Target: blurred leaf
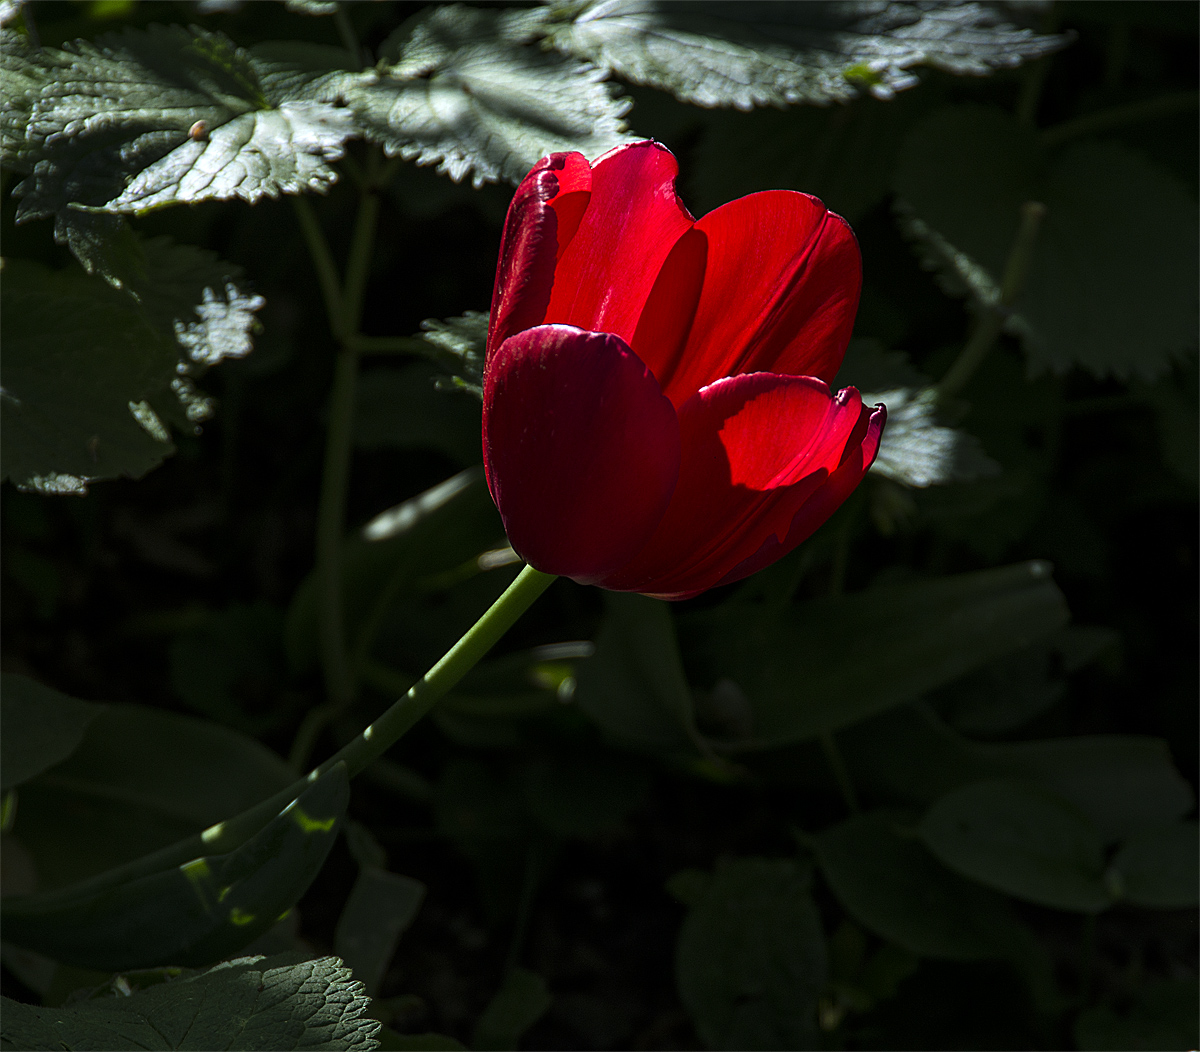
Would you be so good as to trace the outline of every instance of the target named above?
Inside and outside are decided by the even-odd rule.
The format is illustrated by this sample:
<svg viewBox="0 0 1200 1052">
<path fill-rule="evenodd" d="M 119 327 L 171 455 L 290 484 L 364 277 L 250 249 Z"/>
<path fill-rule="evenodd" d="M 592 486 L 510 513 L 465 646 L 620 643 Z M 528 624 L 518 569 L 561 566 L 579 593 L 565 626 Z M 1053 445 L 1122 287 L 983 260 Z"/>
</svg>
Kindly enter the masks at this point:
<svg viewBox="0 0 1200 1052">
<path fill-rule="evenodd" d="M 1194 360 L 1173 383 L 1166 380 L 1145 388 L 1140 392 L 1153 409 L 1165 464 L 1186 484 L 1194 490 L 1200 480 L 1200 409 L 1197 405 L 1197 373 Z"/>
<path fill-rule="evenodd" d="M 603 592 L 606 615 L 596 641 L 596 653 L 579 664 L 575 702 L 606 731 L 618 739 L 661 748 L 693 751 L 696 734 L 692 698 L 680 659 L 671 609 L 666 603 L 634 593 Z"/>
<path fill-rule="evenodd" d="M 963 733 L 990 736 L 1006 733 L 1022 726 L 1055 704 L 1066 692 L 1065 675 L 1091 662 L 1102 653 L 1119 643 L 1119 636 L 1114 630 L 1093 626 L 1068 626 L 1046 640 L 1014 652 L 935 693 L 930 699 L 954 728 Z"/>
<path fill-rule="evenodd" d="M 457 182 L 470 174 L 475 186 L 502 179 L 517 184 L 540 158 L 555 151 L 579 151 L 590 159 L 631 138 L 621 119 L 631 104 L 615 98 L 600 69 L 523 44 L 512 36 L 502 12 L 458 4 L 429 7 L 396 31 L 380 48 L 385 58 L 376 75 L 350 85 L 344 95 L 369 139 L 381 143 L 387 153 L 423 164 L 435 164 Z"/>
<path fill-rule="evenodd" d="M 1083 142 L 1054 153 L 1045 152 L 1034 131 L 997 109 L 960 105 L 937 111 L 913 131 L 903 149 L 895 180 L 895 191 L 937 235 L 996 279 L 1003 271 L 1023 201 L 1038 200 L 1048 207 L 1024 290 L 1016 303 L 1013 322 L 1026 347 L 1031 375 L 1047 370 L 1061 373 L 1078 364 L 1098 376 L 1155 378 L 1195 345 L 1197 280 L 1196 205 L 1182 186 L 1141 157 L 1114 143 Z M 1113 210 L 1113 201 L 1136 202 L 1136 207 Z M 966 281 L 976 292 L 984 282 Z"/>
<path fill-rule="evenodd" d="M 864 393 L 861 398 L 866 405 L 885 404 L 888 411 L 887 422 L 877 457 L 869 470 L 884 477 L 916 487 L 971 481 L 1000 474 L 1000 467 L 984 453 L 977 439 L 952 428 L 937 424 L 937 391 L 930 386 L 922 389 L 900 388 L 879 393 Z"/>
<path fill-rule="evenodd" d="M 916 837 L 912 819 L 900 812 L 872 811 L 851 818 L 803 841 L 813 850 L 823 875 L 844 908 L 862 925 L 884 939 L 921 956 L 959 960 L 979 960 L 1005 957 L 1007 931 L 1020 923 L 1003 897 L 942 867 Z"/>
<path fill-rule="evenodd" d="M 657 0 L 593 0 L 570 6 L 544 8 L 524 17 L 528 32 L 543 34 L 553 46 L 613 70 L 626 80 L 667 90 L 682 100 L 704 106 L 733 106 L 746 111 L 754 106 L 849 100 L 865 89 L 882 99 L 918 82 L 910 67 L 926 64 L 952 73 L 982 75 L 1049 53 L 1064 44 L 1064 38 L 1042 37 L 1011 27 L 984 4 L 892 3 L 885 7 L 828 3 L 783 4 L 763 2 L 664 2 Z"/>
<path fill-rule="evenodd" d="M 41 1008 L 4 999 L 2 1034 L 7 1047 L 50 1050 L 69 1049 L 133 1048 L 158 1050 L 236 1048 L 367 1050 L 378 1048 L 379 1022 L 366 1015 L 369 1003 L 360 986 L 336 957 L 303 960 L 293 953 L 269 957 L 245 957 L 224 962 L 204 972 L 182 976 L 124 996 L 104 997 L 57 1008 Z"/>
<path fill-rule="evenodd" d="M 1107 1006 L 1090 1007 L 1079 1014 L 1074 1026 L 1074 1035 L 1078 1048 L 1086 1052 L 1128 1052 L 1139 1050 L 1150 1052 L 1165 1049 L 1191 1049 L 1200 1045 L 1200 994 L 1194 977 L 1150 982 L 1138 988 L 1132 1008 L 1120 1013 Z"/>
<path fill-rule="evenodd" d="M 374 997 L 378 995 L 399 938 L 412 923 L 425 896 L 426 888 L 420 881 L 373 866 L 361 866 L 350 895 L 338 919 L 334 939 L 334 949 L 363 984 L 368 995 Z"/>
<path fill-rule="evenodd" d="M 467 624 L 448 623 L 451 615 L 458 615 L 442 597 L 435 615 L 414 604 L 413 593 L 417 583 L 446 573 L 453 580 L 466 580 L 483 572 L 478 566 L 463 566 L 503 539 L 503 529 L 478 469 L 470 469 L 374 517 L 366 526 L 345 540 L 342 556 L 346 629 L 351 640 L 379 625 L 402 597 L 412 607 L 411 620 L 406 623 L 415 668 L 424 663 L 426 652 L 434 649 L 433 661 L 478 617 L 482 607 L 472 603 Z M 285 644 L 290 667 L 298 673 L 315 667 L 318 653 L 318 619 L 321 597 L 315 570 L 307 576 L 295 593 L 287 615 Z M 453 633 L 453 638 L 443 647 L 444 637 Z"/>
<path fill-rule="evenodd" d="M 728 676 L 744 693 L 753 708 L 753 732 L 749 739 L 728 743 L 742 749 L 765 749 L 804 740 L 854 723 L 918 696 L 1060 628 L 1068 613 L 1044 563 L 1032 562 L 951 577 L 881 586 L 849 596 L 816 600 L 792 608 L 782 618 L 759 608 L 730 604 L 681 619 L 681 637 L 690 671 L 701 684 Z M 785 664 L 775 657 L 788 654 Z"/>
<path fill-rule="evenodd" d="M 67 964 L 110 971 L 176 964 L 202 967 L 242 949 L 271 928 L 300 899 L 320 870 L 335 840 L 349 797 L 349 780 L 344 764 L 338 764 L 310 785 L 276 817 L 243 844 L 227 854 L 208 856 L 100 890 L 83 888 L 3 900 L 3 921 L 6 939 Z"/>
<path fill-rule="evenodd" d="M 882 390 L 892 388 L 920 388 L 930 386 L 932 381 L 913 366 L 906 352 L 889 349 L 877 339 L 859 337 L 851 340 L 838 373 L 831 387 L 838 388 L 852 385 L 860 390 Z"/>
<path fill-rule="evenodd" d="M 356 132 L 351 113 L 331 103 L 345 74 L 336 68 L 346 57 L 340 49 L 326 49 L 328 68 L 305 69 L 313 54 L 313 45 L 276 45 L 261 55 L 237 47 L 221 33 L 154 25 L 145 30 L 128 29 L 102 38 L 98 45 L 78 40 L 61 50 L 44 48 L 37 54 L 47 78 L 34 100 L 19 157 L 33 172 L 15 191 L 23 198 L 16 217 L 21 221 L 58 213 L 58 237 L 71 241 L 71 209 L 81 207 L 112 213 L 138 213 L 173 204 L 234 197 L 252 203 L 265 196 L 326 190 L 337 177 L 328 163 L 341 157 L 345 140 Z"/>
<path fill-rule="evenodd" d="M 794 862 L 759 858 L 739 858 L 719 864 L 700 902 L 690 911 L 681 930 L 676 952 L 676 974 L 679 994 L 706 1046 L 713 1049 L 798 1049 L 819 1047 L 815 1005 L 826 978 L 826 950 L 819 916 L 810 894 L 808 878 Z"/>
<path fill-rule="evenodd" d="M 559 836 L 588 838 L 617 829 L 627 814 L 644 803 L 650 785 L 644 771 L 616 753 L 598 754 L 579 754 L 557 751 L 553 756 L 536 762 L 523 772 L 522 791 L 525 803 L 531 815 L 549 831 Z"/>
<path fill-rule="evenodd" d="M 1016 780 L 985 780 L 962 786 L 936 802 L 918 826 L 923 843 L 947 866 L 966 877 L 1024 900 L 1059 909 L 1096 913 L 1110 906 L 1114 900 L 1104 882 L 1103 840 L 1086 816 L 1067 802 L 1036 785 Z"/>
<path fill-rule="evenodd" d="M 508 972 L 500 989 L 486 1007 L 476 1026 L 471 1047 L 482 1052 L 489 1050 L 515 1050 L 522 1034 L 541 1018 L 549 1007 L 551 1000 L 545 981 L 541 976 L 522 968 L 514 968 Z"/>
<path fill-rule="evenodd" d="M 454 1038 L 435 1033 L 409 1034 L 399 1034 L 384 1027 L 381 1037 L 380 1048 L 386 1052 L 449 1052 L 466 1052 L 466 1047 Z"/>
<path fill-rule="evenodd" d="M 435 380 L 446 375 L 431 364 L 416 362 L 399 369 L 371 369 L 360 375 L 358 387 L 358 404 L 354 419 L 356 445 L 360 448 L 391 447 L 405 449 L 437 450 L 459 465 L 477 464 L 481 457 L 481 421 L 479 404 L 457 393 L 440 391 L 435 386 Z"/>
<path fill-rule="evenodd" d="M 277 726 L 285 711 L 280 699 L 286 677 L 283 637 L 284 616 L 281 610 L 261 601 L 251 605 L 236 604 L 209 616 L 201 625 L 183 632 L 172 641 L 169 653 L 171 687 L 177 696 L 198 712 L 252 735 Z"/>
<path fill-rule="evenodd" d="M 78 748 L 90 723 L 105 711 L 105 706 L 79 700 L 60 693 L 26 676 L 4 673 L 0 678 L 0 792 L 4 792 L 27 781 L 66 759 Z"/>
<path fill-rule="evenodd" d="M 689 908 L 695 908 L 699 906 L 713 878 L 711 873 L 694 869 L 686 869 L 674 873 L 665 883 L 666 890 L 678 901 Z"/>
<path fill-rule="evenodd" d="M 454 374 L 453 381 L 456 385 L 472 392 L 482 399 L 482 376 L 484 352 L 489 324 L 488 312 L 468 311 L 464 315 L 442 321 L 431 319 L 422 322 L 419 338 L 430 346 L 430 355 Z"/>
<path fill-rule="evenodd" d="M 42 890 L 69 885 L 195 833 L 261 801 L 292 782 L 294 776 L 282 760 L 258 742 L 208 721 L 135 705 L 110 705 L 89 727 L 80 746 L 63 762 L 23 785 L 15 832 L 36 857 Z"/>
<path fill-rule="evenodd" d="M 1138 906 L 1163 909 L 1184 909 L 1197 907 L 1200 891 L 1200 844 L 1197 823 L 1193 821 L 1152 828 L 1136 835 L 1122 845 L 1111 863 L 1109 877 L 1114 887 L 1124 899 Z"/>
<path fill-rule="evenodd" d="M 1159 739 L 1119 735 L 1087 736 L 1015 743 L 974 743 L 954 733 L 929 712 L 911 708 L 889 713 L 840 735 L 839 742 L 856 783 L 894 800 L 928 805 L 960 785 L 986 778 L 1011 778 L 1032 781 L 1065 800 L 1087 816 L 1107 843 L 1124 839 L 1150 827 L 1173 822 L 1189 812 L 1194 804 L 1193 790 L 1174 768 L 1167 745 Z"/>
</svg>

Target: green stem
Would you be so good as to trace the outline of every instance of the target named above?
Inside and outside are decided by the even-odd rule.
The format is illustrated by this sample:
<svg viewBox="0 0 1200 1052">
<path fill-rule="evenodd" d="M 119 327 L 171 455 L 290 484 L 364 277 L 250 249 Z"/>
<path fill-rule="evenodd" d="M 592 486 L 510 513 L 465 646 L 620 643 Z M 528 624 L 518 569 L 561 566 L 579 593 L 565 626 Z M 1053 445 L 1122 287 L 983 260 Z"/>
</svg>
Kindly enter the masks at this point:
<svg viewBox="0 0 1200 1052">
<path fill-rule="evenodd" d="M 1101 132 L 1105 132 L 1194 109 L 1200 104 L 1200 93 L 1193 91 L 1181 91 L 1140 102 L 1088 114 L 1046 129 L 1041 135 L 1041 143 L 1047 147 L 1055 147 L 1069 140 Z"/>
<path fill-rule="evenodd" d="M 380 337 L 355 335 L 347 343 L 360 353 L 387 354 L 417 354 L 428 357 L 433 353 L 433 347 L 418 337 Z"/>
<path fill-rule="evenodd" d="M 1030 127 L 1036 127 L 1037 112 L 1043 89 L 1050 68 L 1051 56 L 1043 56 L 1027 66 L 1023 73 L 1016 110 L 1016 115 L 1019 122 Z"/>
<path fill-rule="evenodd" d="M 968 342 L 938 386 L 938 398 L 944 402 L 961 392 L 989 353 L 1000 335 L 1008 312 L 1020 294 L 1028 274 L 1041 225 L 1046 213 L 1046 206 L 1034 200 L 1021 205 L 1020 224 L 1009 254 L 1001 286 L 999 302 L 995 306 L 985 310 Z"/>
<path fill-rule="evenodd" d="M 819 740 L 824 754 L 830 767 L 843 800 L 851 814 L 860 814 L 860 808 L 850 775 L 832 732 L 827 731 L 821 733 Z"/>
<path fill-rule="evenodd" d="M 344 45 L 350 55 L 354 68 L 361 70 L 363 65 L 362 49 L 350 22 L 343 3 L 338 3 L 335 10 L 334 18 L 335 24 Z"/>
<path fill-rule="evenodd" d="M 387 751 L 472 669 L 556 578 L 527 566 L 467 633 L 439 661 L 374 723 L 305 777 L 249 809 L 198 834 L 61 891 L 36 895 L 37 908 L 40 912 L 54 905 L 63 906 L 129 881 L 181 865 L 203 855 L 228 853 L 248 840 L 317 778 L 342 761 L 351 777 L 362 772 Z M 20 896 L 5 899 L 6 909 L 20 909 Z"/>
<path fill-rule="evenodd" d="M 336 266 L 318 220 L 306 198 L 294 195 L 291 199 L 316 272 L 326 306 L 327 314 L 336 337 L 341 337 L 338 326 L 343 315 L 342 294 Z"/>
</svg>

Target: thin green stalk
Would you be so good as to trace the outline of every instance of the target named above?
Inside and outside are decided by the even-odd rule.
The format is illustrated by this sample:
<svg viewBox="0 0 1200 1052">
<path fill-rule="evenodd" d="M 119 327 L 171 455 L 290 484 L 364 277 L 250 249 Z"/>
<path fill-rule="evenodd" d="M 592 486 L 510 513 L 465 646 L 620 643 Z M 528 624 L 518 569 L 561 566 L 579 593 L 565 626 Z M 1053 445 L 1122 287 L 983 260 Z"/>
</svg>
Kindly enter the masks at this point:
<svg viewBox="0 0 1200 1052">
<path fill-rule="evenodd" d="M 361 69 L 363 65 L 363 56 L 361 47 L 351 24 L 343 3 L 337 3 L 334 19 L 336 27 L 342 40 L 343 44 L 349 53 L 353 64 L 356 69 Z"/>
<path fill-rule="evenodd" d="M 1050 69 L 1051 56 L 1043 56 L 1027 66 L 1023 73 L 1016 109 L 1016 115 L 1019 122 L 1030 127 L 1036 127 L 1037 112 L 1044 85 Z"/>
<path fill-rule="evenodd" d="M 327 314 L 335 336 L 339 338 L 343 335 L 338 329 L 343 315 L 342 294 L 336 266 L 328 245 L 312 207 L 303 196 L 292 196 L 291 200 L 313 263 L 325 302 Z"/>
<path fill-rule="evenodd" d="M 1069 140 L 1101 132 L 1107 132 L 1126 126 L 1196 109 L 1200 102 L 1200 93 L 1193 91 L 1181 91 L 1140 102 L 1088 114 L 1046 129 L 1041 133 L 1041 141 L 1044 146 L 1055 147 Z"/>
<path fill-rule="evenodd" d="M 1041 225 L 1046 213 L 1046 206 L 1034 200 L 1021 205 L 1020 224 L 1009 253 L 1001 285 L 999 303 L 984 312 L 972 336 L 938 386 L 939 399 L 944 401 L 957 395 L 962 391 L 993 347 L 1002 330 L 1007 312 L 1015 302 L 1024 286 L 1029 270 Z"/>
<path fill-rule="evenodd" d="M 821 732 L 819 740 L 823 752 L 830 767 L 843 800 L 851 814 L 860 814 L 860 807 L 850 775 L 832 732 Z"/>
<path fill-rule="evenodd" d="M 439 661 L 374 723 L 305 777 L 244 812 L 195 835 L 67 889 L 36 896 L 38 911 L 65 905 L 146 875 L 176 867 L 203 855 L 229 853 L 250 838 L 315 780 L 339 763 L 345 763 L 352 778 L 382 756 L 474 667 L 556 578 L 527 566 L 467 633 Z M 20 897 L 14 896 L 5 900 L 6 909 L 20 909 Z"/>
</svg>

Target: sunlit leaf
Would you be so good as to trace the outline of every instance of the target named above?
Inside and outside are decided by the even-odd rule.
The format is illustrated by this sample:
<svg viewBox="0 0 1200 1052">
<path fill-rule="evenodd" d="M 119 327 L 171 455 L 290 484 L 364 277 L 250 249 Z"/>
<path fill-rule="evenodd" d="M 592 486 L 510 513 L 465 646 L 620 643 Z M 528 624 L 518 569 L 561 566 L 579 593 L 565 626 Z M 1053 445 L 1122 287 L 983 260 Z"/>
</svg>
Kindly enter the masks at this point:
<svg viewBox="0 0 1200 1052">
<path fill-rule="evenodd" d="M 865 90 L 882 99 L 916 83 L 912 68 L 923 64 L 957 74 L 987 74 L 1051 52 L 1066 42 L 1060 37 L 1039 36 L 1006 23 L 996 10 L 979 3 L 893 3 L 886 6 L 836 3 L 694 2 L 651 0 L 593 0 L 538 10 L 525 17 L 526 32 L 543 34 L 555 47 L 610 69 L 627 80 L 660 88 L 697 105 L 738 107 L 849 100 Z"/>
<path fill-rule="evenodd" d="M 676 949 L 676 976 L 680 997 L 706 1046 L 713 1049 L 772 1049 L 817 1047 L 816 1001 L 826 979 L 826 950 L 819 916 L 811 897 L 808 877 L 795 862 L 760 858 L 741 858 L 720 863 L 697 905 L 692 908 L 682 927 Z"/>
<path fill-rule="evenodd" d="M 236 1048 L 367 1050 L 378 1048 L 379 1022 L 366 1014 L 370 1002 L 348 970 L 336 956 L 305 960 L 292 953 L 269 957 L 245 957 L 227 961 L 199 974 L 186 974 L 135 993 L 81 1001 L 66 1007 L 45 1008 L 17 1003 L 6 998 L 0 1032 L 11 1046 L 28 1049 L 70 1049 L 131 1048 L 165 1050 Z"/>
<path fill-rule="evenodd" d="M 374 75 L 348 86 L 345 95 L 367 137 L 384 145 L 385 152 L 424 164 L 433 164 L 457 181 L 470 175 L 476 187 L 497 179 L 517 183 L 540 158 L 554 151 L 578 151 L 591 159 L 630 139 L 622 119 L 630 103 L 616 99 L 604 79 L 605 73 L 595 66 L 520 42 L 507 31 L 505 18 L 497 11 L 458 5 L 436 5 L 397 31 L 381 48 L 386 60 Z"/>
</svg>

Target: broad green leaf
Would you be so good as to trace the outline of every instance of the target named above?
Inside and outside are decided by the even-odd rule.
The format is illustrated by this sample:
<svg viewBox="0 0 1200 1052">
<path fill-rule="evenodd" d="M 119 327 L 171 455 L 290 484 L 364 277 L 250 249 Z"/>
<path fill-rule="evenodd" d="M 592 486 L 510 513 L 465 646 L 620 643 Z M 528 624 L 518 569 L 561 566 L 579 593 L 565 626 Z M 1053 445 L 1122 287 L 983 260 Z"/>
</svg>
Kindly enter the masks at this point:
<svg viewBox="0 0 1200 1052">
<path fill-rule="evenodd" d="M 614 752 L 598 754 L 558 752 L 553 757 L 535 762 L 523 772 L 522 785 L 523 798 L 530 814 L 550 832 L 559 836 L 587 838 L 617 829 L 626 815 L 644 802 L 649 788 L 647 776 L 642 769 Z"/>
<path fill-rule="evenodd" d="M 51 271 L 33 263 L 12 259 L 4 264 L 2 325 L 5 352 L 0 370 L 3 403 L 3 471 L 18 487 L 53 493 L 83 493 L 89 481 L 126 475 L 138 478 L 173 451 L 165 420 L 190 430 L 213 414 L 212 402 L 196 390 L 194 378 L 225 357 L 242 357 L 252 348 L 249 333 L 263 300 L 237 285 L 238 270 L 205 251 L 173 244 L 165 237 L 142 242 L 130 235 L 97 266 L 117 288 L 75 270 Z"/>
<path fill-rule="evenodd" d="M 344 96 L 367 137 L 382 144 L 387 154 L 434 165 L 457 182 L 470 174 L 475 186 L 503 179 L 515 184 L 548 152 L 577 151 L 592 159 L 623 142 L 632 141 L 621 118 L 631 103 L 616 98 L 597 67 L 520 42 L 508 31 L 505 16 L 497 11 L 456 4 L 433 6 L 399 29 L 381 48 L 385 59 L 374 75 L 349 84 Z"/>
<path fill-rule="evenodd" d="M 425 896 L 426 888 L 421 882 L 374 865 L 363 865 L 360 870 L 349 897 L 338 919 L 334 939 L 334 949 L 364 985 L 369 996 L 377 996 L 400 937 L 413 921 Z"/>
<path fill-rule="evenodd" d="M 671 609 L 666 603 L 631 593 L 604 592 L 606 615 L 596 641 L 595 655 L 579 664 L 575 701 L 600 727 L 616 738 L 643 745 L 691 751 L 697 739 L 692 697 L 680 658 Z"/>
<path fill-rule="evenodd" d="M 1195 908 L 1200 891 L 1200 846 L 1197 823 L 1193 821 L 1152 828 L 1135 836 L 1123 844 L 1112 861 L 1107 878 L 1114 892 L 1135 905 L 1151 908 L 1174 909 Z"/>
<path fill-rule="evenodd" d="M 208 721 L 135 705 L 112 705 L 90 724 L 81 745 L 66 760 L 23 785 L 14 834 L 35 854 L 42 890 L 65 886 L 101 872 L 197 832 L 263 800 L 292 782 L 294 776 L 280 758 L 252 739 Z"/>
<path fill-rule="evenodd" d="M 239 48 L 221 34 L 194 28 L 152 26 L 145 30 L 127 29 L 93 44 L 79 40 L 61 49 L 42 49 L 38 56 L 46 71 L 46 83 L 33 101 L 21 155 L 33 164 L 32 173 L 19 187 L 18 221 L 57 213 L 59 234 L 70 241 L 71 209 L 84 208 L 113 213 L 138 213 L 172 204 L 236 198 L 252 203 L 265 196 L 326 190 L 337 177 L 329 163 L 341 157 L 345 140 L 356 132 L 351 112 L 332 103 L 346 73 L 338 68 L 347 56 L 340 49 L 295 45 L 293 55 L 284 48 L 267 46 L 261 55 Z M 313 62 L 315 51 L 328 61 L 325 69 Z"/>
<path fill-rule="evenodd" d="M 476 1026 L 472 1043 L 473 1048 L 482 1052 L 486 1050 L 515 1050 L 522 1034 L 541 1018 L 550 1006 L 551 1000 L 545 981 L 541 976 L 522 968 L 513 968 L 506 976 L 500 989 L 486 1007 Z"/>
<path fill-rule="evenodd" d="M 112 971 L 166 965 L 204 966 L 238 951 L 271 928 L 299 900 L 321 868 L 335 840 L 349 797 L 349 781 L 344 764 L 338 764 L 308 787 L 275 818 L 241 846 L 228 853 L 203 857 L 102 890 L 5 898 L 2 912 L 6 939 L 72 966 Z"/>
<path fill-rule="evenodd" d="M 612 70 L 624 79 L 670 91 L 684 101 L 703 106 L 731 106 L 745 110 L 754 106 L 847 101 L 865 90 L 884 100 L 917 82 L 912 67 L 924 64 L 953 73 L 981 75 L 1057 50 L 1065 41 L 1013 28 L 982 4 L 894 3 L 881 7 L 833 3 L 784 4 L 760 2 L 664 2 L 660 0 L 592 0 L 569 5 L 549 6 L 524 18 L 527 33 L 543 35 L 557 48 Z"/>
<path fill-rule="evenodd" d="M 469 311 L 463 315 L 443 321 L 429 319 L 423 322 L 419 338 L 430 347 L 431 356 L 449 369 L 454 375 L 454 384 L 471 391 L 481 398 L 483 360 L 489 322 L 488 312 Z"/>
<path fill-rule="evenodd" d="M 1107 1005 L 1085 1009 L 1075 1021 L 1074 1032 L 1077 1047 L 1085 1052 L 1160 1052 L 1164 1049 L 1192 1049 L 1200 1045 L 1200 991 L 1194 977 L 1148 982 L 1137 990 L 1132 1005 L 1120 1012 Z"/>
<path fill-rule="evenodd" d="M 938 800 L 919 823 L 922 842 L 949 868 L 978 882 L 1021 899 L 1058 909 L 1097 914 L 1115 901 L 1104 880 L 1103 840 L 1093 824 L 1071 804 L 1031 782 L 995 779 L 969 783 Z"/>
<path fill-rule="evenodd" d="M 379 1022 L 367 1016 L 369 1000 L 348 970 L 336 956 L 305 960 L 292 953 L 268 957 L 244 957 L 222 963 L 202 973 L 187 974 L 128 995 L 86 1000 L 55 1009 L 24 1005 L 5 998 L 0 1033 L 9 1048 L 73 1050 L 121 1049 L 186 1050 L 253 1048 L 283 1050 L 369 1050 L 378 1048 Z"/>
<path fill-rule="evenodd" d="M 1155 738 L 1111 735 L 1009 743 L 977 743 L 958 736 L 930 713 L 918 709 L 901 709 L 849 730 L 839 740 L 855 781 L 893 800 L 928 805 L 957 787 L 979 779 L 1012 778 L 1033 781 L 1067 801 L 1089 818 L 1106 842 L 1126 839 L 1148 828 L 1173 822 L 1188 813 L 1194 804 L 1193 790 L 1175 769 L 1165 742 Z"/>
<path fill-rule="evenodd" d="M 1064 602 L 1044 563 L 1030 562 L 993 570 L 878 587 L 846 597 L 810 601 L 779 617 L 760 608 L 729 604 L 681 620 L 681 641 L 690 672 L 697 684 L 729 679 L 749 700 L 752 722 L 749 735 L 731 744 L 740 749 L 763 749 L 801 741 L 857 722 L 920 695 L 1057 630 L 1067 618 Z M 786 663 L 775 660 L 778 654 L 789 655 Z"/>
<path fill-rule="evenodd" d="M 1006 931 L 1019 922 L 1003 897 L 955 874 L 939 863 L 917 838 L 912 819 L 900 812 L 872 811 L 855 817 L 804 840 L 814 853 L 823 876 L 843 906 L 858 922 L 884 939 L 922 956 L 958 960 L 979 960 L 1006 956 Z"/>
<path fill-rule="evenodd" d="M 458 392 L 437 390 L 435 382 L 448 377 L 430 363 L 413 362 L 400 369 L 373 368 L 359 376 L 358 404 L 354 420 L 356 445 L 361 448 L 392 447 L 396 448 L 436 450 L 458 464 L 466 466 L 479 462 L 481 455 L 481 420 L 479 403 Z"/>
<path fill-rule="evenodd" d="M 88 727 L 104 710 L 104 706 L 72 698 L 23 675 L 4 673 L 0 679 L 0 793 L 21 784 L 68 758 L 80 744 Z"/>
<path fill-rule="evenodd" d="M 680 997 L 706 1046 L 713 1049 L 785 1049 L 818 1047 L 816 1003 L 826 978 L 826 952 L 820 919 L 810 893 L 808 876 L 792 861 L 742 857 L 719 864 L 698 905 L 691 910 L 682 927 L 676 949 L 676 978 Z"/>
<path fill-rule="evenodd" d="M 957 282 L 986 301 L 1001 274 L 1018 225 L 1020 204 L 1035 199 L 1048 207 L 1024 288 L 1014 307 L 1013 327 L 1022 337 L 1031 373 L 1064 372 L 1078 364 L 1098 376 L 1156 378 L 1194 347 L 1197 311 L 1197 206 L 1182 185 L 1138 155 L 1114 143 L 1083 142 L 1055 152 L 1044 149 L 1035 132 L 1001 111 L 975 105 L 941 109 L 914 129 L 902 151 L 894 189 L 925 227 L 920 239 L 929 248 L 939 237 L 947 248 L 931 250 Z M 976 280 L 950 258 L 957 252 L 985 273 Z M 1112 201 L 1136 201 L 1137 208 L 1113 210 Z"/>
<path fill-rule="evenodd" d="M 25 138 L 34 101 L 46 85 L 50 73 L 39 61 L 39 55 L 21 34 L 5 27 L 0 29 L 0 54 L 4 58 L 0 63 L 0 159 L 5 167 L 25 174 L 30 170 L 31 161 L 25 152 Z"/>
<path fill-rule="evenodd" d="M 443 600 L 434 616 L 425 611 L 419 597 L 461 581 L 469 583 L 484 571 L 477 561 L 481 553 L 503 544 L 503 529 L 478 469 L 470 469 L 380 514 L 345 541 L 342 555 L 346 628 L 356 645 L 376 633 L 386 616 L 395 614 L 398 600 L 405 600 L 406 619 L 400 628 L 410 632 L 404 647 L 417 669 L 437 659 L 477 618 L 488 602 L 482 595 L 463 602 L 461 611 Z M 285 644 L 290 665 L 296 672 L 315 667 L 318 648 L 318 621 L 321 598 L 316 572 L 306 578 L 294 596 L 287 618 Z"/>
<path fill-rule="evenodd" d="M 919 488 L 956 482 L 966 482 L 999 474 L 1001 468 L 985 454 L 977 439 L 955 429 L 944 426 L 937 421 L 937 394 L 935 389 L 927 387 L 922 389 L 900 388 L 877 393 L 862 393 L 862 401 L 867 405 L 882 403 L 888 408 L 887 422 L 877 457 L 870 469 L 873 473 Z"/>
</svg>

